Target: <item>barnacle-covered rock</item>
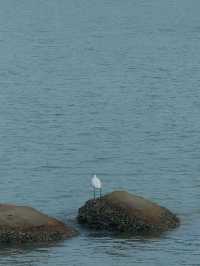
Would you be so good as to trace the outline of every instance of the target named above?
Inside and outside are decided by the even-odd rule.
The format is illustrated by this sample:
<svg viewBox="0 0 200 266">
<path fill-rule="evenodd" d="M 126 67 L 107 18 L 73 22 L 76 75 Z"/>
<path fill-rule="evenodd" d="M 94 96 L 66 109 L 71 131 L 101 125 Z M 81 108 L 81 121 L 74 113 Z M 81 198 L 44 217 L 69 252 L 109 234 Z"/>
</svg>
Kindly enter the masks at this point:
<svg viewBox="0 0 200 266">
<path fill-rule="evenodd" d="M 7 243 L 5 244 L 14 243 L 21 243 L 40 242 L 44 242 L 55 241 L 65 239 L 71 237 L 77 233 L 74 229 L 57 220 L 46 215 L 30 207 L 23 206 L 19 206 L 4 204 L 0 204 L 0 243 Z"/>
<path fill-rule="evenodd" d="M 169 210 L 141 197 L 133 195 L 127 192 L 123 191 L 116 191 L 97 199 L 92 199 L 86 202 L 84 206 L 79 209 L 78 218 L 79 223 L 84 224 L 91 228 L 100 229 L 118 232 L 125 232 L 133 234 L 143 234 L 160 233 L 169 229 L 175 228 L 180 222 L 178 217 Z"/>
</svg>

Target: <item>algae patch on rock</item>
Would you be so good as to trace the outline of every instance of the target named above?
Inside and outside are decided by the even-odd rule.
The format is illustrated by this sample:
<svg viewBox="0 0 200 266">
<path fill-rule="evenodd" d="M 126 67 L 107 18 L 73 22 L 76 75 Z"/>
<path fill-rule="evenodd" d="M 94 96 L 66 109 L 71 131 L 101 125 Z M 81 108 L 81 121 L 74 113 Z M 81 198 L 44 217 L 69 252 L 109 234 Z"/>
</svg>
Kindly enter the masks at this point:
<svg viewBox="0 0 200 266">
<path fill-rule="evenodd" d="M 125 232 L 133 234 L 143 234 L 160 233 L 178 226 L 180 222 L 178 217 L 169 210 L 141 197 L 134 195 L 124 191 L 116 191 L 97 199 L 92 199 L 86 202 L 84 206 L 80 208 L 77 219 L 80 224 L 84 224 L 91 228 L 98 229 L 113 231 L 118 232 Z"/>
</svg>

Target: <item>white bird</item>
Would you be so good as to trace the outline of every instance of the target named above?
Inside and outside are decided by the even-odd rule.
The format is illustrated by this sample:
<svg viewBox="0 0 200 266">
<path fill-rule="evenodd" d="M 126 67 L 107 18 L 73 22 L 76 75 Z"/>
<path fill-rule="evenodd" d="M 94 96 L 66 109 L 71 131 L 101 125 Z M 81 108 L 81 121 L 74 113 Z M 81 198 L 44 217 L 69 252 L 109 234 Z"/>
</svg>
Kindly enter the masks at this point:
<svg viewBox="0 0 200 266">
<path fill-rule="evenodd" d="M 100 199 L 101 197 L 102 192 L 101 194 L 102 191 L 102 183 L 100 179 L 99 179 L 95 174 L 92 178 L 91 182 L 94 190 L 94 200 L 96 197 L 96 189 L 100 191 Z"/>
</svg>

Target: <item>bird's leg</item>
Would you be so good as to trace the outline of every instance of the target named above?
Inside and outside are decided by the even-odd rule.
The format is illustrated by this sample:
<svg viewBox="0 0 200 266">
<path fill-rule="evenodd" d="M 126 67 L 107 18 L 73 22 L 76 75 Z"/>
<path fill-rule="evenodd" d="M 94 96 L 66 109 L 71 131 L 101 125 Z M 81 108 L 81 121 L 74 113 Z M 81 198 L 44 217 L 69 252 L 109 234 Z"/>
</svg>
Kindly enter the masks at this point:
<svg viewBox="0 0 200 266">
<path fill-rule="evenodd" d="M 102 189 L 100 187 L 100 199 L 102 196 Z"/>
<path fill-rule="evenodd" d="M 94 199 L 96 198 L 95 192 L 95 188 L 93 189 Z"/>
</svg>

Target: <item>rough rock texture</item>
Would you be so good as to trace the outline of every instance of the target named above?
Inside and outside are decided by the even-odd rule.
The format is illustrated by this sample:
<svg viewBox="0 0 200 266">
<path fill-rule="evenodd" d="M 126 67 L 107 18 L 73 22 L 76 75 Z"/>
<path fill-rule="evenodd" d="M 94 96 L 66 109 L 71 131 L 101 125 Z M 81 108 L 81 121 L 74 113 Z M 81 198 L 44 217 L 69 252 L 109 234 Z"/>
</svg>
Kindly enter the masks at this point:
<svg viewBox="0 0 200 266">
<path fill-rule="evenodd" d="M 175 228 L 180 222 L 176 215 L 169 211 L 169 210 L 141 197 L 130 194 L 124 191 L 116 191 L 106 195 L 100 199 L 93 199 L 86 202 L 84 206 L 79 209 L 78 222 L 82 224 L 85 224 L 91 228 L 107 230 L 119 232 L 125 232 L 133 234 L 143 234 L 160 233 L 169 229 Z"/>
<path fill-rule="evenodd" d="M 0 204 L 0 243 L 16 243 L 39 242 L 44 242 L 55 241 L 65 239 L 71 237 L 76 234 L 75 230 L 67 226 L 63 223 L 40 212 L 30 207 L 23 206 L 19 206 L 4 204 Z"/>
</svg>

